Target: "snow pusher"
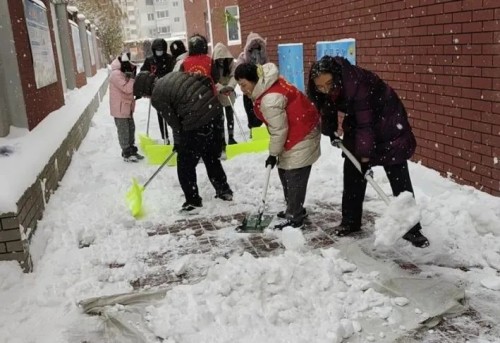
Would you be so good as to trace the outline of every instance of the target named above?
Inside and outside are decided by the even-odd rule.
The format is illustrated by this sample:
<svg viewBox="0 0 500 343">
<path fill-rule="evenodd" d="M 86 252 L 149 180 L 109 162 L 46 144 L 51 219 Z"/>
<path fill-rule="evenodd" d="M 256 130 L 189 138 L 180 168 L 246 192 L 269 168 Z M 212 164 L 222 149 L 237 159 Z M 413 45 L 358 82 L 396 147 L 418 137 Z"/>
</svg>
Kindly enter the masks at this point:
<svg viewBox="0 0 500 343">
<path fill-rule="evenodd" d="M 271 170 L 272 169 L 269 164 L 266 169 L 266 173 L 264 187 L 262 193 L 261 199 L 257 214 L 252 214 L 248 215 L 244 218 L 242 222 L 235 230 L 241 233 L 260 233 L 264 231 L 264 229 L 268 227 L 274 217 L 273 215 L 268 215 L 264 214 L 265 207 L 266 203 L 266 196 L 270 178 Z"/>
<path fill-rule="evenodd" d="M 171 153 L 154 173 L 146 182 L 142 187 L 134 177 L 132 180 L 132 185 L 129 189 L 126 195 L 126 201 L 131 212 L 134 217 L 138 217 L 142 215 L 142 195 L 147 186 L 169 161 L 173 158 L 176 153 L 173 150 Z"/>
</svg>

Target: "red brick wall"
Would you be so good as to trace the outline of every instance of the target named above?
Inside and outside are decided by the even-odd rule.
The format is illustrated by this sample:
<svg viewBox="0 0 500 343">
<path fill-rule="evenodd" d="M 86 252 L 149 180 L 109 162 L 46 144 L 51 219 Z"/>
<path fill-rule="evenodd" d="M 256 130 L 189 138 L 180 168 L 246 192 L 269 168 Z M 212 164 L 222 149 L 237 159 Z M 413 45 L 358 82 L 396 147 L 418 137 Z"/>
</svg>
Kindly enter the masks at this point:
<svg viewBox="0 0 500 343">
<path fill-rule="evenodd" d="M 33 63 L 27 27 L 24 17 L 24 11 L 23 2 L 18 0 L 8 0 L 10 16 L 13 27 L 13 32 L 18 63 L 20 72 L 21 80 L 28 119 L 28 126 L 30 131 L 50 113 L 64 105 L 64 99 L 58 61 L 55 44 L 55 39 L 53 29 L 53 24 L 51 18 L 49 0 L 44 0 L 47 10 L 47 15 L 49 24 L 55 62 L 56 70 L 58 77 L 58 82 L 51 84 L 40 89 L 37 89 L 33 67 Z"/>
<path fill-rule="evenodd" d="M 418 149 L 413 159 L 444 174 L 451 173 L 458 182 L 470 185 L 495 195 L 500 196 L 500 0 L 352 0 L 323 1 L 275 0 L 271 3 L 246 0 L 239 0 L 243 37 L 253 30 L 267 39 L 271 60 L 277 62 L 277 43 L 303 42 L 306 76 L 315 57 L 315 41 L 355 38 L 357 42 L 357 65 L 374 71 L 395 88 L 409 111 L 412 125 L 418 140 Z"/>
<path fill-rule="evenodd" d="M 224 11 L 226 6 L 236 5 L 238 1 L 236 0 L 210 0 L 211 11 L 212 29 L 215 44 L 214 45 L 220 42 L 227 46 L 235 58 L 238 56 L 242 49 L 241 45 L 235 45 L 229 46 L 227 40 Z M 209 34 L 206 28 L 204 14 L 207 10 L 206 1 L 193 1 L 185 0 L 184 3 L 186 18 L 187 34 L 188 38 L 195 33 L 203 34 L 208 40 Z"/>
</svg>

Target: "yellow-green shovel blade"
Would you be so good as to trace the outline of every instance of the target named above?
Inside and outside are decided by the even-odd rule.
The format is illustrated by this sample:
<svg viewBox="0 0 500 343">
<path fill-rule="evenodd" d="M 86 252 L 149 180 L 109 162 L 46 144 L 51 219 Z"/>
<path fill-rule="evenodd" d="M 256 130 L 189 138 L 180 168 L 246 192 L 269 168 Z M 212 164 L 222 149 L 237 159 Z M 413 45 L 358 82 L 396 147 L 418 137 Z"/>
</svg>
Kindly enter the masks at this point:
<svg viewBox="0 0 500 343">
<path fill-rule="evenodd" d="M 142 212 L 142 194 L 144 190 L 143 186 L 139 185 L 136 179 L 134 177 L 132 180 L 132 185 L 129 189 L 126 195 L 126 199 L 127 203 L 132 215 L 136 217 L 140 216 Z"/>
</svg>

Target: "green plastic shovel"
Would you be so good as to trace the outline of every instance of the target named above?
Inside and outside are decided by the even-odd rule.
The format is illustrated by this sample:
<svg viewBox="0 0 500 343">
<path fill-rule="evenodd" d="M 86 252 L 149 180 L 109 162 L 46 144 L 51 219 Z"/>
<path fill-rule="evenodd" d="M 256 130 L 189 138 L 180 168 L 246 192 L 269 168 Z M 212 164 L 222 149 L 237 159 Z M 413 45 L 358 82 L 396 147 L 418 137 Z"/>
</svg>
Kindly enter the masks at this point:
<svg viewBox="0 0 500 343">
<path fill-rule="evenodd" d="M 132 215 L 136 218 L 142 216 L 142 195 L 144 191 L 148 185 L 154 178 L 173 157 L 176 154 L 174 150 L 161 165 L 154 173 L 146 182 L 142 187 L 134 177 L 132 180 L 132 185 L 127 192 L 126 197 L 126 201 Z"/>
</svg>

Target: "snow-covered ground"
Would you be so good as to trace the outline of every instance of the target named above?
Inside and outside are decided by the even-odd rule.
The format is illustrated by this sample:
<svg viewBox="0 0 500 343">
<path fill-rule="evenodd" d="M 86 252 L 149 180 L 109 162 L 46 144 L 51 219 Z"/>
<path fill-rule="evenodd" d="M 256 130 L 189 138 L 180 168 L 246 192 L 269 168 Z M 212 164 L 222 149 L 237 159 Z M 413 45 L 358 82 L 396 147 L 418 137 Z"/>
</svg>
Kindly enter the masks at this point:
<svg viewBox="0 0 500 343">
<path fill-rule="evenodd" d="M 128 164 L 122 161 L 114 124 L 109 114 L 106 96 L 79 151 L 75 153 L 73 161 L 56 194 L 52 196 L 31 244 L 35 270 L 25 275 L 16 262 L 0 262 L 0 342 L 15 343 L 103 342 L 101 318 L 84 315 L 76 304 L 83 299 L 133 291 L 129 281 L 144 275 L 151 267 L 140 256 L 167 248 L 175 252 L 182 240 L 193 239 L 192 230 L 177 238 L 168 235 L 148 236 L 145 229 L 159 223 L 167 225 L 183 217 L 178 212 L 184 199 L 178 182 L 175 168 L 165 168 L 144 192 L 145 217 L 137 221 L 129 215 L 124 196 L 133 176 L 144 182 L 157 168 L 146 163 Z M 377 275 L 363 270 L 345 259 L 333 248 L 313 252 L 304 245 L 301 231 L 287 230 L 277 236 L 288 250 L 282 255 L 258 259 L 245 255 L 206 261 L 193 256 L 171 261 L 172 265 L 202 264 L 208 271 L 206 278 L 195 284 L 175 286 L 162 301 L 148 308 L 148 321 L 152 332 L 170 342 L 338 342 L 344 338 L 362 337 L 360 341 L 384 342 L 390 330 L 404 330 L 404 323 L 398 322 L 397 309 L 405 307 L 425 318 L 409 299 L 395 298 L 375 291 L 369 285 Z M 500 322 L 500 311 L 497 305 L 500 298 L 500 199 L 468 187 L 460 186 L 419 164 L 411 163 L 410 168 L 417 204 L 411 214 L 420 216 L 424 234 L 431 240 L 431 247 L 417 250 L 401 240 L 395 240 L 390 230 L 379 236 L 389 222 L 401 223 L 409 214 L 402 211 L 398 204 L 410 202 L 408 198 L 399 199 L 389 210 L 369 185 L 364 209 L 377 213 L 381 219 L 376 223 L 378 250 L 393 249 L 420 267 L 423 275 L 450 281 L 465 288 L 469 304 L 480 313 L 483 321 Z M 223 162 L 234 197 L 232 204 L 216 199 L 203 165 L 198 165 L 198 183 L 204 203 L 201 216 L 223 215 L 255 211 L 261 191 L 266 153 L 243 155 Z M 307 203 L 340 203 L 342 188 L 342 160 L 339 150 L 330 146 L 326 137 L 322 142 L 322 157 L 313 167 L 308 188 Z M 273 170 L 268 195 L 269 212 L 274 213 L 284 208 L 283 196 L 277 173 Z M 139 100 L 135 116 L 138 133 L 146 130 L 148 100 Z M 384 322 L 375 334 L 363 335 L 363 320 L 373 316 Z M 500 342 L 495 329 L 487 335 L 478 334 L 468 342 Z M 382 168 L 375 168 L 375 180 L 390 195 L 390 187 Z M 229 228 L 218 233 L 230 243 L 235 237 L 234 231 Z M 151 136 L 160 138 L 153 109 Z M 246 124 L 240 97 L 236 105 L 245 130 Z M 236 140 L 241 141 L 243 136 L 235 124 Z M 81 242 L 91 243 L 87 249 L 79 249 Z M 124 264 L 124 268 L 108 268 L 113 264 Z"/>
</svg>

